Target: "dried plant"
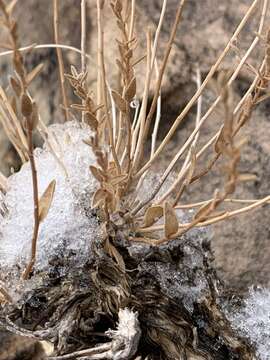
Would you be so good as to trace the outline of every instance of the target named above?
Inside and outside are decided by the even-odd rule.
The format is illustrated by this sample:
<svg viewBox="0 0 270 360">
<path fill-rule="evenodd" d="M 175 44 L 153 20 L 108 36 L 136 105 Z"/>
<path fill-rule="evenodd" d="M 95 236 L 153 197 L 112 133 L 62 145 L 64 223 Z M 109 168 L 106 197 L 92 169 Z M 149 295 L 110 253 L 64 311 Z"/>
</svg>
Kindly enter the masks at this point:
<svg viewBox="0 0 270 360">
<path fill-rule="evenodd" d="M 236 68 L 228 77 L 221 72 L 217 81 L 217 97 L 204 116 L 198 115 L 195 129 L 168 165 L 158 184 L 146 200 L 137 199 L 130 203 L 128 199 L 135 196 L 134 192 L 155 160 L 161 153 L 195 102 L 199 100 L 208 84 L 220 67 L 226 54 L 231 50 L 231 46 L 252 14 L 258 2 L 254 1 L 219 58 L 191 100 L 177 118 L 158 148 L 151 153 L 150 159 L 140 166 L 149 129 L 158 101 L 162 79 L 176 33 L 177 26 L 180 21 L 185 1 L 180 1 L 161 68 L 157 70 L 158 77 L 152 102 L 148 114 L 147 109 L 149 93 L 154 71 L 159 32 L 157 32 L 153 43 L 151 32 L 147 32 L 146 67 L 145 84 L 140 108 L 132 119 L 132 105 L 139 107 L 136 92 L 136 83 L 134 53 L 137 41 L 134 31 L 134 21 L 135 11 L 134 2 L 127 4 L 117 1 L 110 3 L 120 32 L 120 37 L 117 41 L 120 56 L 116 60 L 120 75 L 120 90 L 112 90 L 106 80 L 103 39 L 104 35 L 103 20 L 104 3 L 97 1 L 99 38 L 98 49 L 98 81 L 96 115 L 93 110 L 92 100 L 87 100 L 86 73 L 78 74 L 73 66 L 72 75 L 67 75 L 76 94 L 82 100 L 91 104 L 89 107 L 75 104 L 71 106 L 88 115 L 90 127 L 95 131 L 95 139 L 90 139 L 89 146 L 96 146 L 95 153 L 102 154 L 102 148 L 106 149 L 107 168 L 96 156 L 100 168 L 91 168 L 93 175 L 101 184 L 94 197 L 94 205 L 105 209 L 107 222 L 119 215 L 137 235 L 131 240 L 149 242 L 157 245 L 180 236 L 195 226 L 201 226 L 231 217 L 249 209 L 250 206 L 231 212 L 215 213 L 215 209 L 233 193 L 237 182 L 247 180 L 246 176 L 238 174 L 237 167 L 240 157 L 240 149 L 233 138 L 251 116 L 254 108 L 263 98 L 269 80 L 268 67 L 268 45 L 266 45 L 266 53 L 260 69 L 251 69 L 255 76 L 255 80 L 234 110 L 230 88 L 241 70 L 248 63 L 248 59 L 263 33 L 267 1 L 264 2 L 258 33 Z M 174 209 L 180 208 L 179 202 L 188 185 L 198 180 L 209 172 L 221 155 L 227 160 L 224 191 L 217 191 L 212 199 L 205 201 L 190 223 L 174 225 L 177 218 Z M 195 150 L 201 127 L 220 102 L 224 104 L 224 126 L 199 150 Z M 155 200 L 162 186 L 184 153 L 188 154 L 173 184 L 159 200 Z M 197 160 L 212 144 L 214 148 L 214 157 L 210 164 L 196 174 Z M 157 240 L 155 235 L 152 239 L 150 233 L 164 229 L 164 236 Z M 252 204 L 252 209 L 269 201 L 269 196 Z M 154 226 L 155 222 L 164 216 L 164 225 Z M 162 21 L 167 2 L 164 2 L 160 21 Z M 157 135 L 155 127 L 151 138 L 154 143 Z M 108 107 L 109 99 L 111 103 L 111 112 Z M 168 229 L 169 224 L 173 224 L 171 230 Z M 108 179 L 114 184 L 109 186 Z"/>
<path fill-rule="evenodd" d="M 103 242 L 103 249 L 113 259 L 112 272 L 118 275 L 125 270 L 125 260 L 114 242 L 119 233 L 127 241 L 133 243 L 140 242 L 156 246 L 178 239 L 195 227 L 207 226 L 254 209 L 270 201 L 270 196 L 258 200 L 238 199 L 230 198 L 239 182 L 250 180 L 249 175 L 239 173 L 238 167 L 243 141 L 236 140 L 236 136 L 244 125 L 250 120 L 257 105 L 270 96 L 267 92 L 270 78 L 270 30 L 265 31 L 265 23 L 268 0 L 262 1 L 261 17 L 258 30 L 250 46 L 240 58 L 236 67 L 227 72 L 221 71 L 224 58 L 230 52 L 235 52 L 235 41 L 245 25 L 251 18 L 260 1 L 254 0 L 223 51 L 202 82 L 199 68 L 196 73 L 197 91 L 175 120 L 163 140 L 156 146 L 160 119 L 161 85 L 186 1 L 179 2 L 169 39 L 160 66 L 157 57 L 160 33 L 168 1 L 164 1 L 158 26 L 154 35 L 148 28 L 145 33 L 146 43 L 145 56 L 137 57 L 136 53 L 138 42 L 136 34 L 136 0 L 129 1 L 117 0 L 111 1 L 110 7 L 118 28 L 116 65 L 119 73 L 119 87 L 114 89 L 109 85 L 108 68 L 105 62 L 104 30 L 104 12 L 110 10 L 105 1 L 96 1 L 98 38 L 97 75 L 97 86 L 96 93 L 89 89 L 87 81 L 87 61 L 90 57 L 86 52 L 85 0 L 81 0 L 81 27 L 82 31 L 81 50 L 60 44 L 59 40 L 57 0 L 53 0 L 55 44 L 36 45 L 30 48 L 47 47 L 56 47 L 59 67 L 59 72 L 65 117 L 67 121 L 71 113 L 80 114 L 79 119 L 89 126 L 89 137 L 85 142 L 96 156 L 96 165 L 91 165 L 89 170 L 99 185 L 91 200 L 93 209 L 98 209 L 98 215 L 106 230 L 107 235 Z M 16 31 L 18 26 L 11 16 L 13 6 L 0 2 L 3 25 L 9 30 L 10 42 L 5 45 L 8 50 L 0 55 L 13 54 L 13 65 L 16 73 L 9 81 L 14 95 L 9 99 L 6 91 L 0 87 L 0 107 L 1 123 L 23 162 L 29 160 L 31 164 L 34 200 L 34 225 L 31 258 L 22 278 L 27 279 L 33 271 L 37 249 L 39 226 L 48 213 L 54 192 L 55 182 L 50 183 L 47 189 L 39 200 L 38 185 L 33 148 L 33 132 L 40 124 L 37 107 L 29 92 L 29 85 L 42 69 L 41 64 L 27 75 L 23 62 L 23 52 L 30 47 L 19 48 Z M 197 102 L 197 113 L 195 127 L 183 145 L 179 147 L 151 192 L 144 199 L 140 198 L 139 188 L 156 161 L 162 154 L 190 110 Z M 181 204 L 182 195 L 191 184 L 208 174 L 220 158 L 225 159 L 223 189 L 214 189 L 212 198 L 195 204 Z M 198 141 L 203 126 L 219 104 L 221 108 L 224 120 L 218 132 L 198 150 Z M 235 107 L 231 88 L 241 70 L 247 66 L 255 79 Z M 96 359 L 106 357 L 110 358 L 113 345 L 101 347 L 56 357 L 52 359 L 82 358 Z M 81 69 L 71 66 L 70 74 L 64 74 L 63 50 L 75 51 L 81 54 Z M 248 63 L 253 49 L 262 43 L 266 51 L 259 67 L 255 68 Z M 215 100 L 202 115 L 202 99 L 212 81 L 217 94 Z M 143 94 L 137 93 L 136 64 L 145 62 L 145 80 Z M 198 208 L 189 222 L 180 223 L 177 210 L 188 208 Z M 65 91 L 65 77 L 68 81 L 80 102 L 69 105 Z M 213 153 L 212 161 L 204 164 L 203 169 L 198 169 L 198 161 L 211 148 Z M 249 204 L 236 210 L 219 210 L 221 205 L 234 202 Z M 151 150 L 148 160 L 144 161 L 149 132 L 152 127 Z M 240 348 L 245 359 L 249 359 L 245 345 L 236 342 L 234 349 Z M 0 175 L 0 190 L 6 191 L 6 179 Z M 160 195 L 166 181 L 173 177 L 173 183 Z M 212 318 L 213 323 L 221 317 L 217 309 Z M 8 294 L 2 287 L 1 294 L 10 302 Z M 182 159 L 180 171 L 173 172 Z M 155 89 L 150 103 L 151 89 Z M 127 359 L 134 355 L 131 349 Z M 153 329 L 151 336 L 156 341 Z M 42 338 L 41 334 L 36 334 L 37 338 Z M 44 133 L 49 131 L 43 126 Z M 234 336 L 229 332 L 228 338 Z"/>
</svg>

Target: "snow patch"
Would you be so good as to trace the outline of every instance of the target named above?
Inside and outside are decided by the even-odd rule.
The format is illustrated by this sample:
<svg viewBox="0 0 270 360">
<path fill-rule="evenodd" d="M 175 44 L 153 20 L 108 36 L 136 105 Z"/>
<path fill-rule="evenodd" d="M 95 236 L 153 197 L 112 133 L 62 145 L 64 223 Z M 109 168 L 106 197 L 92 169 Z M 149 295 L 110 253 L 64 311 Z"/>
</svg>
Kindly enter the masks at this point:
<svg viewBox="0 0 270 360">
<path fill-rule="evenodd" d="M 90 137 L 90 129 L 74 121 L 64 124 L 50 125 L 49 130 L 57 150 L 57 157 L 61 159 L 62 165 L 48 148 L 34 150 L 38 177 L 39 196 L 41 196 L 51 181 L 56 179 L 56 189 L 50 210 L 45 220 L 41 224 L 38 239 L 36 269 L 43 270 L 48 266 L 48 262 L 57 252 L 70 253 L 81 262 L 89 256 L 91 240 L 100 235 L 100 231 L 97 220 L 92 214 L 90 210 L 91 197 L 97 185 L 89 170 L 89 166 L 95 162 L 95 157 L 90 147 L 82 141 Z M 0 218 L 0 269 L 9 269 L 15 266 L 23 267 L 29 261 L 31 248 L 31 240 L 33 229 L 33 206 L 32 183 L 30 165 L 26 162 L 18 172 L 8 178 L 8 192 L 2 199 Z"/>
<path fill-rule="evenodd" d="M 234 311 L 228 316 L 234 328 L 240 331 L 241 335 L 248 337 L 256 349 L 258 358 L 261 360 L 269 360 L 270 354 L 270 291 L 267 289 L 260 289 L 254 290 L 252 289 L 248 297 L 244 302 L 244 306 L 238 311 Z"/>
</svg>

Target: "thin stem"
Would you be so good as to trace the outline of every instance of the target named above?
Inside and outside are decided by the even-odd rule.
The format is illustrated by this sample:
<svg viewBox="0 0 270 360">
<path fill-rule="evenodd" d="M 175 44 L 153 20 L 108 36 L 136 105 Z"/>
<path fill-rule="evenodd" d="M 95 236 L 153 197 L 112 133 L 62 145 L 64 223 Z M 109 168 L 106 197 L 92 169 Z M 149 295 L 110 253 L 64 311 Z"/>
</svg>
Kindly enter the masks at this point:
<svg viewBox="0 0 270 360">
<path fill-rule="evenodd" d="M 63 44 L 49 44 L 51 43 L 45 44 L 35 44 L 35 43 L 30 45 L 22 47 L 19 48 L 18 51 L 23 52 L 25 52 L 34 49 L 44 49 L 51 48 L 67 50 L 75 52 L 81 55 L 83 54 L 81 50 L 73 46 L 71 46 Z M 0 53 L 0 57 L 1 57 L 14 54 L 14 50 L 8 50 Z M 90 54 L 85 53 L 84 56 L 88 59 L 94 64 L 95 64 L 95 62 L 91 56 L 90 55 Z"/>
<path fill-rule="evenodd" d="M 86 50 L 86 0 L 81 0 L 81 71 L 83 74 L 86 73 L 86 58 L 85 54 Z M 83 112 L 82 110 L 81 118 L 82 122 L 84 122 L 85 116 L 84 110 Z M 84 105 L 85 103 L 86 102 L 82 100 L 82 104 Z"/>
<path fill-rule="evenodd" d="M 39 210 L 38 187 L 37 173 L 36 169 L 35 162 L 33 151 L 33 147 L 32 130 L 28 122 L 27 121 L 27 129 L 29 153 L 29 159 L 31 168 L 32 178 L 33 191 L 34 211 L 34 226 L 31 245 L 31 256 L 30 261 L 27 266 L 22 276 L 25 281 L 29 276 L 33 269 L 36 259 L 37 242 L 40 222 L 39 219 Z"/>
<path fill-rule="evenodd" d="M 132 0 L 131 5 L 131 18 L 130 23 L 129 34 L 128 38 L 130 42 L 131 41 L 133 36 L 134 30 L 135 14 L 136 0 Z"/>
<path fill-rule="evenodd" d="M 10 118 L 7 114 L 1 103 L 0 104 L 0 114 L 3 116 L 0 116 L 0 122 L 2 125 L 3 129 L 12 145 L 13 145 L 19 156 L 22 162 L 23 163 L 27 161 L 28 159 L 28 155 L 27 150 L 20 141 L 20 139 L 17 132 L 14 133 L 14 127 L 12 122 Z"/>
<path fill-rule="evenodd" d="M 191 164 L 191 158 L 193 149 L 194 150 L 198 140 L 200 134 L 199 130 L 191 145 L 185 160 L 179 173 L 179 175 L 172 185 L 163 195 L 159 200 L 158 203 L 162 202 L 175 190 L 185 174 L 188 173 L 185 171 L 187 164 Z M 197 103 L 197 112 L 195 126 L 196 127 L 199 123 L 201 119 L 202 103 L 202 96 L 200 96 Z M 177 204 L 187 184 L 183 184 L 180 188 L 176 197 L 174 201 L 174 205 Z M 200 88 L 201 84 L 201 73 L 199 68 L 197 68 L 196 73 L 196 80 L 197 88 Z"/>
<path fill-rule="evenodd" d="M 58 64 L 59 72 L 59 76 L 61 88 L 62 97 L 64 106 L 63 113 L 64 111 L 65 121 L 67 121 L 69 117 L 68 110 L 68 102 L 65 89 L 64 65 L 62 53 L 61 49 L 57 47 L 56 51 L 57 53 Z M 59 42 L 59 23 L 58 4 L 58 0 L 53 0 L 53 15 L 54 33 L 55 43 L 58 44 Z"/>
<path fill-rule="evenodd" d="M 254 201 L 252 204 L 233 211 L 228 211 L 223 214 L 201 222 L 199 222 L 195 225 L 194 226 L 198 227 L 207 226 L 216 223 L 220 221 L 229 219 L 233 217 L 255 209 L 261 206 L 270 202 L 270 194 L 262 199 Z M 146 228 L 141 228 L 137 230 L 138 232 L 143 233 L 147 233 L 155 231 L 160 231 L 164 229 L 164 225 L 162 223 L 161 225 L 157 225 Z M 177 233 L 173 235 L 173 237 L 169 239 L 170 240 L 179 236 L 183 234 L 184 231 L 191 226 L 192 223 L 185 223 L 179 225 L 180 229 Z M 169 240 L 167 239 L 163 239 L 161 240 L 157 240 L 156 245 Z M 175 207 L 180 209 L 182 207 Z M 231 199 L 227 199 L 228 202 Z"/>
<path fill-rule="evenodd" d="M 27 140 L 23 131 L 20 123 L 11 105 L 3 88 L 0 85 L 0 97 L 1 97 L 3 102 L 6 107 L 14 125 L 14 127 L 16 130 L 18 137 L 19 138 L 22 145 L 22 149 L 27 149 Z"/>
<path fill-rule="evenodd" d="M 194 203 L 188 204 L 177 205 L 176 204 L 175 209 L 189 209 L 203 206 L 204 205 L 213 201 L 214 200 L 213 198 L 211 199 L 202 201 Z M 261 200 L 255 199 L 240 199 L 232 198 L 228 198 L 224 200 L 224 202 L 233 203 L 241 203 L 252 204 L 256 203 Z"/>
<path fill-rule="evenodd" d="M 219 95 L 211 106 L 208 110 L 200 120 L 195 128 L 183 146 L 179 150 L 171 162 L 167 167 L 164 173 L 161 178 L 160 183 L 159 189 L 157 187 L 156 192 L 153 196 L 154 197 L 173 169 L 176 163 L 186 150 L 189 148 L 199 132 L 200 129 L 204 123 L 208 118 L 222 99 L 222 95 Z M 253 51 L 259 40 L 257 35 L 248 49 L 240 62 L 231 76 L 227 84 L 228 87 L 232 85 L 233 82 L 237 77 L 240 71 L 244 65 L 251 53 Z M 260 30 L 262 30 L 262 25 L 265 19 L 265 12 L 263 11 L 261 20 L 260 25 Z M 172 189 L 169 189 L 166 193 L 166 197 L 170 193 Z M 203 83 L 202 85 L 197 92 L 202 89 Z M 203 91 L 199 92 L 199 98 L 202 92 Z M 266 4 L 269 0 L 264 0 Z M 153 158 L 156 156 L 154 154 Z"/>
<path fill-rule="evenodd" d="M 114 142 L 113 135 L 113 131 L 111 122 L 109 114 L 106 90 L 106 77 L 105 73 L 104 52 L 104 40 L 103 27 L 101 13 L 102 10 L 101 5 L 101 0 L 97 0 L 97 11 L 98 33 L 98 63 L 100 71 L 100 87 L 99 91 L 101 92 L 102 98 L 104 104 L 106 120 L 108 128 L 109 133 L 109 137 L 110 147 L 113 159 L 115 163 L 118 175 L 121 174 L 121 169 L 117 155 Z"/>
<path fill-rule="evenodd" d="M 229 51 L 233 43 L 237 38 L 239 34 L 247 22 L 253 12 L 259 1 L 260 0 L 254 0 L 248 11 L 246 13 L 227 45 L 219 57 L 216 62 L 212 67 L 202 84 L 200 88 L 196 92 L 189 102 L 178 117 L 176 119 L 174 123 L 165 137 L 159 146 L 154 155 L 140 170 L 135 176 L 138 178 L 142 175 L 144 171 L 146 171 L 158 156 L 170 140 L 173 135 L 178 127 L 199 97 L 205 88 L 209 81 L 213 76 L 216 71 L 226 55 Z M 211 113 L 215 106 L 216 106 L 220 99 L 219 99 L 211 106 Z M 192 138 L 188 139 L 191 141 L 196 134 L 198 130 L 197 128 L 196 131 L 192 134 Z M 206 120 L 204 116 L 203 121 Z"/>
<path fill-rule="evenodd" d="M 136 147 L 134 156 L 133 161 L 133 167 L 136 168 L 141 154 L 143 150 L 144 127 L 146 114 L 148 97 L 151 77 L 151 33 L 150 29 L 148 29 L 147 34 L 147 66 L 146 64 L 147 71 L 144 91 L 142 103 L 140 111 L 138 123 L 139 123 L 139 132 L 138 139 L 136 143 Z"/>
<path fill-rule="evenodd" d="M 86 0 L 81 0 L 81 67 L 82 73 L 85 73 L 86 69 Z"/>
<path fill-rule="evenodd" d="M 150 126 L 151 121 L 156 108 L 156 106 L 158 99 L 163 78 L 167 64 L 176 34 L 177 29 L 182 15 L 184 5 L 186 0 L 181 0 L 177 10 L 175 19 L 170 36 L 165 53 L 162 63 L 157 83 L 155 87 L 156 89 L 151 105 L 150 110 L 147 116 L 145 123 L 143 142 L 142 143 L 144 144 L 147 138 Z M 148 161 L 152 163 L 156 155 L 155 155 Z M 163 13 L 163 9 L 165 12 L 165 7 L 163 2 L 163 7 L 161 17 L 162 19 Z M 139 171 L 137 178 L 144 172 Z M 141 150 L 141 154 L 143 153 Z M 161 22 L 160 25 L 161 27 Z"/>
</svg>

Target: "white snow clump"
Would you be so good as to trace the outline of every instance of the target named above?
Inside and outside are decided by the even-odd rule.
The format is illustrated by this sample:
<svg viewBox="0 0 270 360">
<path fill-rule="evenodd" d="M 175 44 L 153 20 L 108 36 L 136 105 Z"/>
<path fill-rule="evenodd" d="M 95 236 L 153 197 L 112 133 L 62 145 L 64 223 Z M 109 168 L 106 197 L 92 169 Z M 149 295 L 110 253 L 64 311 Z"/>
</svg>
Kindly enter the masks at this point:
<svg viewBox="0 0 270 360">
<path fill-rule="evenodd" d="M 42 149 L 35 149 L 35 158 L 37 170 L 39 193 L 40 197 L 52 180 L 56 181 L 55 194 L 48 215 L 41 224 L 38 237 L 37 256 L 35 268 L 41 270 L 45 269 L 48 265 L 48 260 L 58 253 L 63 254 L 70 253 L 81 262 L 89 256 L 91 241 L 102 234 L 97 221 L 90 211 L 91 197 L 97 185 L 89 170 L 89 166 L 95 162 L 95 157 L 90 147 L 82 141 L 89 138 L 90 131 L 88 127 L 74 121 L 63 124 L 57 124 L 49 127 L 51 137 L 57 150 L 57 157 L 46 146 Z M 0 269 L 8 270 L 16 266 L 22 267 L 30 260 L 31 242 L 34 221 L 33 214 L 33 206 L 32 183 L 30 164 L 26 162 L 18 172 L 8 178 L 8 192 L 1 198 L 0 233 Z"/>
<path fill-rule="evenodd" d="M 244 302 L 244 306 L 240 310 L 240 311 L 229 314 L 229 319 L 231 320 L 233 327 L 239 330 L 242 335 L 248 337 L 256 349 L 258 359 L 263 360 L 269 360 L 270 356 L 270 290 L 266 289 L 258 289 L 256 290 L 251 290 L 249 296 Z"/>
</svg>

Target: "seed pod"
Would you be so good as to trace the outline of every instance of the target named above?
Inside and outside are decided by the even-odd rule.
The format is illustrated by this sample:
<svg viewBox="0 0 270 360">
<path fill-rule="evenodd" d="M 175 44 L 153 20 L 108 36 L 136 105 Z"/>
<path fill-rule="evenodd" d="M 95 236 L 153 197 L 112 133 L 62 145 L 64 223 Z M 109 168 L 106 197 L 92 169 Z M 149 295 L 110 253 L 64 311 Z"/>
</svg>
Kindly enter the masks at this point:
<svg viewBox="0 0 270 360">
<path fill-rule="evenodd" d="M 32 101 L 29 96 L 25 93 L 23 93 L 21 97 L 21 111 L 23 116 L 27 118 L 32 114 L 33 108 Z"/>
</svg>

